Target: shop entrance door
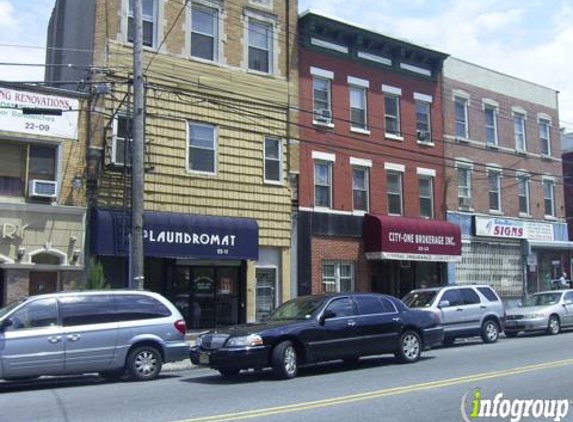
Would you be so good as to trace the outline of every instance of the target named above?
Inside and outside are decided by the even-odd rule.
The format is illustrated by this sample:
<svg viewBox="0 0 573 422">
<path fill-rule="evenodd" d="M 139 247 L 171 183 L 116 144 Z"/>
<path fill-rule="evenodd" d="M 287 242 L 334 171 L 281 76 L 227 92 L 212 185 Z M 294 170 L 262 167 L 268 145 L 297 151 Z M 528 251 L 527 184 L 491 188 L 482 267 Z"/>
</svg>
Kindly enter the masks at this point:
<svg viewBox="0 0 573 422">
<path fill-rule="evenodd" d="M 57 291 L 58 277 L 58 272 L 47 272 L 31 271 L 29 274 L 29 295 L 34 295 L 46 293 L 53 293 Z"/>
<path fill-rule="evenodd" d="M 203 329 L 212 328 L 217 326 L 238 324 L 240 313 L 239 279 L 240 267 L 216 267 L 208 266 L 184 267 L 180 266 L 176 269 L 174 289 L 171 293 L 172 299 L 183 315 L 189 328 L 194 329 Z"/>
</svg>

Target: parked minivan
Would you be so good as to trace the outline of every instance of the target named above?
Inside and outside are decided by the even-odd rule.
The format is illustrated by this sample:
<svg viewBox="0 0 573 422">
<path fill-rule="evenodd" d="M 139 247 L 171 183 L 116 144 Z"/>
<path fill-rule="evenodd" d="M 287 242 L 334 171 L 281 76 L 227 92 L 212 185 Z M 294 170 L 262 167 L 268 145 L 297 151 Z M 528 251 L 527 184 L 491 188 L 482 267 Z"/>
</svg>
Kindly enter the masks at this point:
<svg viewBox="0 0 573 422">
<path fill-rule="evenodd" d="M 185 341 L 185 322 L 176 307 L 159 294 L 143 291 L 121 290 L 106 290 L 104 291 L 64 292 L 34 296 L 20 300 L 0 309 L 0 379 L 24 379 L 47 375 L 62 375 L 95 372 L 108 379 L 118 379 L 126 373 L 134 380 L 152 380 L 159 375 L 163 363 L 189 358 L 189 346 Z"/>
<path fill-rule="evenodd" d="M 458 338 L 480 336 L 485 343 L 493 343 L 497 341 L 500 333 L 504 329 L 505 313 L 505 307 L 499 295 L 488 285 L 449 285 L 446 286 L 413 290 L 403 298 L 404 303 L 412 308 L 426 309 L 439 315 L 444 331 L 444 345 L 451 345 Z"/>
</svg>

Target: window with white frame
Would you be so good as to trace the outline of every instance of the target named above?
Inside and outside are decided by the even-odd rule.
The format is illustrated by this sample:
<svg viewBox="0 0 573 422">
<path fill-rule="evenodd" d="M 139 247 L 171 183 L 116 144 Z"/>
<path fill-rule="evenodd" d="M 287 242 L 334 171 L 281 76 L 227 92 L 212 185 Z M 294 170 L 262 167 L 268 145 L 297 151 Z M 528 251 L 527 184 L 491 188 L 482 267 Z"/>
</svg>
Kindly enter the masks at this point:
<svg viewBox="0 0 573 422">
<path fill-rule="evenodd" d="M 555 208 L 554 185 L 554 181 L 545 179 L 542 183 L 543 184 L 544 202 L 544 211 L 546 216 L 555 216 Z"/>
<path fill-rule="evenodd" d="M 351 127 L 362 130 L 366 130 L 367 126 L 367 92 L 366 88 L 360 87 L 350 86 L 350 113 Z"/>
<path fill-rule="evenodd" d="M 353 210 L 358 211 L 368 211 L 369 207 L 369 172 L 368 168 L 355 166 L 352 170 L 353 170 Z"/>
<path fill-rule="evenodd" d="M 456 137 L 465 138 L 469 138 L 468 111 L 469 102 L 467 98 L 460 97 L 456 96 L 454 100 L 455 127 L 455 133 Z"/>
<path fill-rule="evenodd" d="M 550 134 L 550 121 L 546 119 L 539 119 L 539 136 L 540 142 L 541 154 L 546 155 L 551 155 Z"/>
<path fill-rule="evenodd" d="M 272 73 L 273 65 L 272 61 L 273 55 L 273 24 L 249 18 L 248 23 L 248 69 L 265 73 Z"/>
<path fill-rule="evenodd" d="M 397 136 L 401 136 L 400 119 L 400 96 L 388 93 L 384 93 L 385 117 L 385 133 Z"/>
<path fill-rule="evenodd" d="M 485 105 L 484 110 L 485 127 L 486 141 L 487 145 L 498 145 L 497 117 L 497 110 L 495 106 Z"/>
<path fill-rule="evenodd" d="M 143 46 L 153 47 L 155 45 L 156 29 L 155 27 L 156 23 L 156 0 L 142 0 L 142 10 L 143 32 Z M 129 0 L 128 30 L 128 41 L 133 43 L 135 36 L 135 25 L 134 16 L 135 0 Z"/>
<path fill-rule="evenodd" d="M 191 56 L 211 61 L 218 61 L 218 39 L 219 13 L 218 9 L 212 8 L 197 4 L 193 4 L 191 8 Z"/>
<path fill-rule="evenodd" d="M 332 165 L 330 162 L 320 161 L 315 161 L 314 167 L 315 193 L 315 207 L 331 208 L 332 204 Z"/>
<path fill-rule="evenodd" d="M 402 215 L 403 211 L 403 195 L 402 172 L 387 170 L 387 189 L 388 211 L 389 214 L 398 215 Z"/>
<path fill-rule="evenodd" d="M 133 135 L 133 120 L 127 115 L 118 114 L 115 119 L 113 128 L 114 130 L 112 141 L 111 158 L 112 164 L 120 166 L 125 166 L 123 165 L 131 166 L 132 143 Z"/>
<path fill-rule="evenodd" d="M 314 120 L 318 122 L 327 123 L 332 123 L 331 93 L 331 79 L 315 76 L 313 78 L 313 100 Z"/>
<path fill-rule="evenodd" d="M 458 165 L 457 169 L 458 189 L 458 206 L 462 208 L 467 208 L 471 207 L 472 195 L 471 167 L 468 166 Z"/>
<path fill-rule="evenodd" d="M 526 145 L 525 122 L 525 115 L 521 113 L 514 113 L 514 123 L 515 145 L 516 149 L 520 151 L 527 151 Z"/>
<path fill-rule="evenodd" d="M 281 153 L 282 149 L 281 146 L 282 142 L 280 138 L 265 136 L 264 153 L 264 178 L 265 182 L 280 183 L 282 179 Z"/>
<path fill-rule="evenodd" d="M 427 218 L 433 218 L 434 214 L 433 187 L 433 177 L 429 176 L 421 175 L 419 177 L 420 201 L 420 216 Z"/>
<path fill-rule="evenodd" d="M 499 212 L 501 211 L 501 171 L 494 169 L 488 169 L 487 173 L 488 177 L 488 184 L 489 206 L 489 210 Z"/>
<path fill-rule="evenodd" d="M 355 265 L 353 262 L 341 261 L 324 261 L 322 267 L 322 280 L 324 291 L 328 293 L 349 292 L 354 291 L 356 283 L 355 276 Z"/>
<path fill-rule="evenodd" d="M 431 115 L 430 117 L 431 104 L 428 102 L 420 100 L 416 100 L 415 103 L 416 117 L 416 121 L 417 139 L 421 141 L 427 142 L 431 142 Z"/>
<path fill-rule="evenodd" d="M 216 171 L 216 152 L 217 148 L 216 135 L 216 129 L 213 125 L 202 123 L 189 123 L 188 138 L 188 170 L 197 172 L 210 173 L 214 174 Z"/>
<path fill-rule="evenodd" d="M 518 192 L 519 212 L 522 214 L 530 215 L 530 179 L 528 175 L 518 175 L 517 179 L 518 185 Z"/>
</svg>

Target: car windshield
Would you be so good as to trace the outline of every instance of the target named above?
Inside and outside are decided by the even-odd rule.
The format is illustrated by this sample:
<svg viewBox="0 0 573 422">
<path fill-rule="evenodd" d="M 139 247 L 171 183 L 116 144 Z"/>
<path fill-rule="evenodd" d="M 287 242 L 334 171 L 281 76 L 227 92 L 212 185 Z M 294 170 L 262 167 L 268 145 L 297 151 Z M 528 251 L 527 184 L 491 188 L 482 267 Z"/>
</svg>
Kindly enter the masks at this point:
<svg viewBox="0 0 573 422">
<path fill-rule="evenodd" d="M 538 306 L 553 305 L 559 302 L 561 297 L 562 293 L 545 293 L 541 294 L 535 294 L 527 299 L 523 306 L 525 307 Z"/>
<path fill-rule="evenodd" d="M 413 291 L 407 294 L 402 300 L 408 307 L 413 308 L 422 308 L 431 306 L 431 305 L 437 294 L 437 290 L 428 290 L 426 291 Z"/>
<path fill-rule="evenodd" d="M 324 297 L 310 296 L 305 297 L 301 297 L 288 301 L 275 310 L 273 314 L 270 315 L 269 320 L 273 321 L 288 320 L 300 320 L 309 319 L 320 307 L 323 303 L 325 299 Z"/>
<path fill-rule="evenodd" d="M 15 308 L 25 301 L 25 299 L 21 299 L 16 301 L 15 301 L 2 308 L 0 308 L 0 319 L 1 319 Z"/>
</svg>

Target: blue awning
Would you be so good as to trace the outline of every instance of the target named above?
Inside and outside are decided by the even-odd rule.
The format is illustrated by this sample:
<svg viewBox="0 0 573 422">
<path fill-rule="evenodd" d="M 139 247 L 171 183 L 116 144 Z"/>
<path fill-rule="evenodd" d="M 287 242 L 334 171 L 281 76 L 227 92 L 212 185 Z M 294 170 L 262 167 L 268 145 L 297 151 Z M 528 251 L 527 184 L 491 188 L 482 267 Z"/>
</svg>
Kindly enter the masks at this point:
<svg viewBox="0 0 573 422">
<path fill-rule="evenodd" d="M 258 260 L 258 225 L 255 220 L 244 218 L 220 217 L 169 212 L 148 211 L 144 213 L 144 256 L 158 257 L 243 260 Z M 129 248 L 129 235 L 131 231 L 131 216 L 123 210 L 110 208 L 98 208 L 92 211 L 90 232 L 91 238 L 91 252 L 96 255 L 127 255 Z"/>
</svg>

